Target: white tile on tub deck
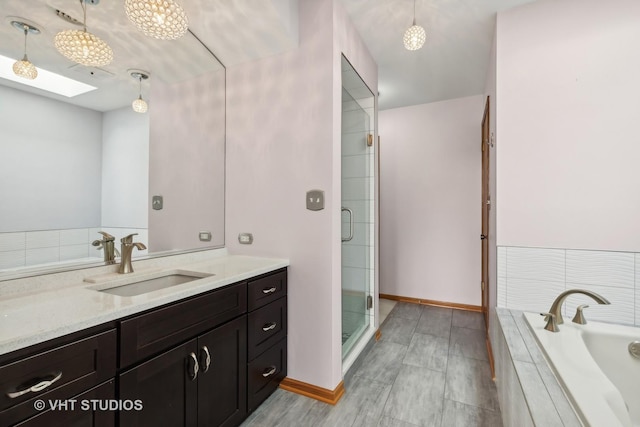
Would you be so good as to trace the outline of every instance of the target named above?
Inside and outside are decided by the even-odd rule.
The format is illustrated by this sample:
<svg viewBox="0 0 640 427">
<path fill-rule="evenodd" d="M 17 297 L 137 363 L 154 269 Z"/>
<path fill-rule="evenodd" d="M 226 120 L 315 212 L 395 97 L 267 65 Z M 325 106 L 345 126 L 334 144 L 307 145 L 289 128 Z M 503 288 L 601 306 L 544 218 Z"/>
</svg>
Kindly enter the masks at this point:
<svg viewBox="0 0 640 427">
<path fill-rule="evenodd" d="M 23 251 L 26 247 L 26 232 L 9 232 L 7 233 L 0 233 L 0 252 L 7 251 Z"/>
<path fill-rule="evenodd" d="M 76 245 L 85 244 L 89 243 L 89 228 L 82 228 L 80 229 L 72 229 L 60 230 L 60 246 L 71 245 Z"/>
<path fill-rule="evenodd" d="M 575 314 L 577 306 L 583 304 L 590 305 L 584 311 L 584 315 L 587 321 L 591 320 L 627 324 L 634 324 L 635 306 L 635 293 L 634 289 L 609 287 L 602 286 L 567 283 L 567 289 L 580 288 L 594 292 L 602 296 L 612 303 L 609 305 L 601 305 L 589 297 L 582 295 L 570 295 L 565 302 L 565 310 L 563 314 L 565 321 L 571 321 Z"/>
<path fill-rule="evenodd" d="M 58 247 L 60 243 L 60 230 L 48 230 L 46 231 L 40 231 L 26 232 L 26 249 L 47 248 Z M 30 258 L 27 254 L 27 260 Z"/>
<path fill-rule="evenodd" d="M 27 266 L 31 265 L 48 263 L 53 262 L 59 262 L 59 246 L 55 247 L 28 249 L 26 251 L 26 264 Z"/>
<path fill-rule="evenodd" d="M 507 252 L 507 248 L 502 246 L 497 246 L 497 273 L 498 277 L 507 277 L 507 258 L 506 256 Z"/>
<path fill-rule="evenodd" d="M 497 307 L 507 307 L 507 278 L 498 276 L 497 281 Z"/>
<path fill-rule="evenodd" d="M 507 308 L 526 311 L 541 312 L 547 312 L 558 295 L 565 290 L 565 286 L 564 282 L 553 282 L 528 279 L 511 278 L 509 277 L 507 281 L 508 289 Z"/>
<path fill-rule="evenodd" d="M 633 253 L 624 252 L 602 251 L 578 250 L 567 250 L 566 264 L 567 274 L 566 281 L 576 284 L 586 284 L 604 286 L 625 287 L 634 288 L 634 276 L 635 258 Z"/>
<path fill-rule="evenodd" d="M 7 269 L 20 267 L 25 266 L 25 250 L 20 250 L 16 251 L 6 251 L 0 252 L 0 269 Z"/>
<path fill-rule="evenodd" d="M 565 282 L 565 250 L 561 249 L 532 248 L 512 247 L 507 247 L 506 252 L 507 260 L 506 264 L 507 272 L 506 277 L 510 278 L 527 279 L 533 279 L 542 281 L 561 282 Z"/>
<path fill-rule="evenodd" d="M 76 259 L 86 259 L 89 255 L 89 250 L 87 244 L 82 244 L 78 245 L 68 245 L 60 246 L 60 261 L 66 261 Z"/>
</svg>

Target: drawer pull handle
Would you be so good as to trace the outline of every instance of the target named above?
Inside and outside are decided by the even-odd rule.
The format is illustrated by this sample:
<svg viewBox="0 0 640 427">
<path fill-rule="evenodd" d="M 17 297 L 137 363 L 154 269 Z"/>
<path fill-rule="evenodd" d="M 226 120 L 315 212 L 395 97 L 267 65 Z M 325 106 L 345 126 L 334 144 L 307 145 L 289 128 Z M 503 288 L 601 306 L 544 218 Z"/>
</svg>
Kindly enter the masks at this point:
<svg viewBox="0 0 640 427">
<path fill-rule="evenodd" d="M 270 288 L 266 288 L 262 290 L 263 294 L 269 294 L 274 292 L 278 289 L 276 287 L 272 287 Z"/>
<path fill-rule="evenodd" d="M 210 353 L 206 345 L 201 348 L 202 352 L 203 358 L 203 366 L 202 373 L 206 373 L 209 369 L 211 362 L 211 358 Z"/>
<path fill-rule="evenodd" d="M 276 322 L 270 322 L 272 323 L 265 324 L 262 328 L 263 331 L 266 332 L 267 332 L 276 328 L 277 324 Z"/>
<path fill-rule="evenodd" d="M 262 376 L 266 378 L 276 373 L 276 369 L 277 370 L 275 366 L 270 366 L 266 371 L 262 373 Z"/>
<path fill-rule="evenodd" d="M 198 375 L 199 369 L 199 365 L 197 359 L 197 358 L 194 352 L 191 352 L 189 356 L 192 359 L 193 363 L 193 368 L 192 372 L 188 372 L 189 377 L 192 381 L 196 379 Z M 187 365 L 187 370 L 189 370 L 189 368 Z"/>
<path fill-rule="evenodd" d="M 13 399 L 31 392 L 38 392 L 43 390 L 47 388 L 57 381 L 62 377 L 62 372 L 57 372 L 52 379 L 42 381 L 28 388 L 18 391 L 5 393 L 9 398 Z"/>
</svg>

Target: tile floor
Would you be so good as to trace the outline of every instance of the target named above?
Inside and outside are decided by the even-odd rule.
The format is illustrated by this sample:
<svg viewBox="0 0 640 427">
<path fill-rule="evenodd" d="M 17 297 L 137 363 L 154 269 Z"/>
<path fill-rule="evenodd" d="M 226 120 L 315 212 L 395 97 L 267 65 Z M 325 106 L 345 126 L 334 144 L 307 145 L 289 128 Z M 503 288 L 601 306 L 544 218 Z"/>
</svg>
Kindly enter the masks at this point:
<svg viewBox="0 0 640 427">
<path fill-rule="evenodd" d="M 333 406 L 279 389 L 268 399 L 243 423 L 243 427 L 261 427 L 284 426 L 299 427 L 324 426 L 347 427 L 413 427 L 418 426 L 459 427 L 501 427 L 502 423 L 495 385 L 492 380 L 485 346 L 482 314 L 478 313 L 404 303 L 397 303 L 381 327 L 382 337 L 372 348 L 356 371 L 345 378 L 346 393 L 337 405 Z"/>
</svg>

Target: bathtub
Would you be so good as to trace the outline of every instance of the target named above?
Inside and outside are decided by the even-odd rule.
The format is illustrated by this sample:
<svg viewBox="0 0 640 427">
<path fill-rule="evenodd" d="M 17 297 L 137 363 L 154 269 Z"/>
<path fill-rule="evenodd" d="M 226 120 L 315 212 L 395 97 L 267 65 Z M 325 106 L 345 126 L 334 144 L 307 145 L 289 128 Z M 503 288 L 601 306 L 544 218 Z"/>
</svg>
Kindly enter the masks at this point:
<svg viewBox="0 0 640 427">
<path fill-rule="evenodd" d="M 578 415 L 585 425 L 596 427 L 622 426 L 627 427 L 640 427 L 640 359 L 633 358 L 628 350 L 629 343 L 640 339 L 640 328 L 636 327 L 592 322 L 585 325 L 578 325 L 565 318 L 565 324 L 559 325 L 560 331 L 555 333 L 544 330 L 545 321 L 543 317 L 536 313 L 525 313 L 524 315 L 547 359 Z"/>
</svg>

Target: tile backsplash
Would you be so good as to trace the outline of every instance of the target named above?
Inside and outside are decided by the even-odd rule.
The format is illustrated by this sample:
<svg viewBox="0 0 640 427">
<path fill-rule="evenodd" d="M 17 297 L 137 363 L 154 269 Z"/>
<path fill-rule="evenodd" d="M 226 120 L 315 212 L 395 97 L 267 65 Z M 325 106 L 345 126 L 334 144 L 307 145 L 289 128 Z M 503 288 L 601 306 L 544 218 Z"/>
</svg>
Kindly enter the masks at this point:
<svg viewBox="0 0 640 427">
<path fill-rule="evenodd" d="M 499 246 L 497 260 L 498 281 L 497 306 L 506 308 L 538 312 L 548 311 L 554 299 L 565 290 L 577 288 L 593 291 L 608 299 L 612 305 L 600 305 L 584 295 L 572 295 L 567 298 L 563 310 L 563 317 L 572 318 L 579 304 L 588 304 L 589 308 L 585 309 L 585 318 L 589 319 L 640 326 L 640 253 L 588 250 L 511 247 Z"/>
<path fill-rule="evenodd" d="M 30 266 L 46 264 L 54 264 L 91 259 L 99 260 L 103 258 L 102 251 L 91 245 L 93 241 L 100 238 L 98 231 L 105 231 L 116 237 L 116 247 L 119 248 L 119 239 L 127 234 L 138 233 L 139 241 L 148 242 L 148 229 L 128 228 L 116 228 L 104 227 L 102 228 L 87 228 L 18 232 L 0 233 L 0 270 L 10 270 Z M 143 251 L 139 255 L 147 252 Z"/>
</svg>

